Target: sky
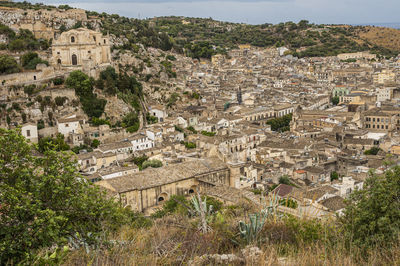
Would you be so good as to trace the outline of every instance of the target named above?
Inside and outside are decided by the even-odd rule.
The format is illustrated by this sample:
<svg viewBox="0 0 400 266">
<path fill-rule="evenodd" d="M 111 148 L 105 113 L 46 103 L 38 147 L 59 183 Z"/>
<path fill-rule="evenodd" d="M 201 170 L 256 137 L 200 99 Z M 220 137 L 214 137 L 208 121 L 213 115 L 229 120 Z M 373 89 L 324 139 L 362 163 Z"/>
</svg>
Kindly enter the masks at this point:
<svg viewBox="0 0 400 266">
<path fill-rule="evenodd" d="M 161 16 L 179 16 L 212 18 L 217 20 L 252 24 L 277 23 L 290 21 L 297 22 L 300 20 L 305 19 L 318 24 L 368 24 L 391 23 L 398 23 L 400 19 L 398 16 L 400 9 L 400 0 L 287 0 L 169 0 L 52 0 L 28 0 L 28 1 L 54 5 L 67 4 L 71 6 L 93 11 L 111 13 L 129 17 L 142 18 L 149 18 Z"/>
</svg>

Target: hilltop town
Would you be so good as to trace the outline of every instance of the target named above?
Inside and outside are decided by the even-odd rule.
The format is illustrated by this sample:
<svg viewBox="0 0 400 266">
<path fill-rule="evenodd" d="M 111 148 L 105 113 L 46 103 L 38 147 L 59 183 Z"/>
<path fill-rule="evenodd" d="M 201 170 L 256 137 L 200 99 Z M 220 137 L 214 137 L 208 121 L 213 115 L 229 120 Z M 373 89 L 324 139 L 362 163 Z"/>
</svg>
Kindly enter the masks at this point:
<svg viewBox="0 0 400 266">
<path fill-rule="evenodd" d="M 321 219 L 333 219 L 341 215 L 346 205 L 345 201 L 352 192 L 362 188 L 371 171 L 380 175 L 399 163 L 400 147 L 400 56 L 385 57 L 367 49 L 333 56 L 315 57 L 302 56 L 290 46 L 273 45 L 266 47 L 244 44 L 205 56 L 189 56 L 178 49 L 166 49 L 141 43 L 130 44 L 130 37 L 118 36 L 106 29 L 103 18 L 80 9 L 40 7 L 24 9 L 6 4 L 0 6 L 0 128 L 19 129 L 24 137 L 32 143 L 37 144 L 39 156 L 53 145 L 60 151 L 71 150 L 82 176 L 116 198 L 123 206 L 146 215 L 154 214 L 174 195 L 189 197 L 200 193 L 214 198 L 227 205 L 237 205 L 244 199 L 259 207 L 264 196 L 272 193 L 280 199 L 294 202 L 293 206 L 282 204 L 278 211 L 300 217 L 306 213 L 310 217 Z M 159 32 L 157 43 L 161 43 L 166 33 Z M 193 23 L 182 18 L 183 25 Z M 326 29 L 313 30 L 322 34 Z"/>
<path fill-rule="evenodd" d="M 88 19 L 85 11 L 76 9 L 43 11 L 2 8 L 2 23 L 13 30 L 30 29 L 35 39 L 53 41 L 48 49 L 37 51 L 38 64 L 31 69 L 24 69 L 20 72 L 2 75 L 1 99 L 3 111 L 0 122 L 3 128 L 21 127 L 22 134 L 33 143 L 42 143 L 61 137 L 65 144 L 75 152 L 82 175 L 121 196 L 126 196 L 125 204 L 138 211 L 151 212 L 172 195 L 187 195 L 199 190 L 229 202 L 215 191 L 252 191 L 256 193 L 277 190 L 282 197 L 295 198 L 301 206 L 320 209 L 319 215 L 329 215 L 340 211 L 343 204 L 330 205 L 330 201 L 340 202 L 353 190 L 361 186 L 371 169 L 381 173 L 388 169 L 388 163 L 395 165 L 400 154 L 400 117 L 399 58 L 380 59 L 367 51 L 327 57 L 296 58 L 286 53 L 288 48 L 261 48 L 245 45 L 229 50 L 226 55 L 215 54 L 210 60 L 189 58 L 180 54 L 139 46 L 136 53 L 115 48 L 121 40 L 117 37 L 82 27 L 60 32 L 54 28 L 66 21 L 69 28 L 79 22 L 101 24 L 95 19 Z M 93 100 L 87 108 L 78 88 L 68 83 L 71 74 L 79 71 L 86 80 L 93 79 L 92 90 L 100 102 L 99 112 L 94 112 Z M 137 77 L 140 93 L 124 92 L 115 87 L 122 74 Z M 24 52 L 3 50 L 2 54 L 7 54 L 21 63 L 25 56 Z M 7 34 L 2 34 L 3 44 L 9 43 Z M 170 168 L 174 170 L 168 175 L 162 174 Z M 162 167 L 156 170 L 143 169 L 147 167 Z M 144 199 L 139 197 L 143 192 L 148 196 Z M 213 164 L 206 163 L 212 158 Z"/>
</svg>

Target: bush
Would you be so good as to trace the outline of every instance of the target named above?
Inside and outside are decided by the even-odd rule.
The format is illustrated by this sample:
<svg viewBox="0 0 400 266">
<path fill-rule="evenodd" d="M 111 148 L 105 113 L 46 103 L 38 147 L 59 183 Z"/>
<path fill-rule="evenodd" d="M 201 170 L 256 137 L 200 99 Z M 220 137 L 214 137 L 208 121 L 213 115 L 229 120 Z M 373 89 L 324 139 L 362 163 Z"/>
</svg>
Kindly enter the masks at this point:
<svg viewBox="0 0 400 266">
<path fill-rule="evenodd" d="M 268 125 L 271 125 L 271 130 L 280 132 L 289 131 L 290 129 L 290 123 L 292 119 L 292 114 L 290 114 L 277 118 L 269 120 L 267 122 Z"/>
<path fill-rule="evenodd" d="M 159 168 L 163 166 L 162 162 L 158 160 L 147 160 L 149 161 L 145 161 L 142 166 L 142 169 L 145 169 L 149 167 L 155 168 Z"/>
<path fill-rule="evenodd" d="M 16 73 L 20 72 L 20 69 L 15 59 L 12 57 L 8 55 L 0 55 L 0 74 L 9 74 Z"/>
<path fill-rule="evenodd" d="M 192 126 L 189 126 L 187 129 L 192 132 L 192 133 L 197 134 L 197 130 L 194 130 L 196 129 Z"/>
<path fill-rule="evenodd" d="M 363 188 L 352 193 L 340 221 L 344 231 L 347 242 L 362 248 L 383 247 L 390 247 L 398 241 L 400 236 L 400 168 L 396 167 L 386 172 L 384 176 L 373 175 L 366 180 Z"/>
<path fill-rule="evenodd" d="M 54 79 L 53 80 L 53 84 L 57 86 L 58 85 L 62 85 L 64 83 L 64 79 L 62 77 L 58 77 Z"/>
<path fill-rule="evenodd" d="M 196 144 L 192 142 L 184 142 L 181 144 L 184 144 L 187 149 L 192 149 L 196 148 Z"/>
<path fill-rule="evenodd" d="M 135 157 L 131 160 L 140 168 L 138 169 L 142 169 L 142 166 L 145 161 L 148 160 L 148 157 L 144 155 L 145 156 Z"/>
<path fill-rule="evenodd" d="M 124 117 L 122 121 L 123 123 L 123 127 L 125 127 L 129 133 L 132 133 L 137 132 L 140 126 L 140 121 L 137 114 L 135 112 L 131 112 Z"/>
<path fill-rule="evenodd" d="M 68 154 L 47 150 L 42 157 L 32 157 L 33 148 L 19 132 L 0 129 L 0 152 L 3 156 L 0 162 L 0 174 L 1 178 L 0 187 L 1 216 L 0 223 L 0 260 L 5 264 L 35 264 L 23 260 L 31 260 L 39 250 L 54 247 L 61 247 L 68 244 L 84 244 L 87 248 L 99 246 L 103 238 L 129 220 L 124 211 L 111 199 L 107 198 L 103 192 L 80 176 L 74 159 Z"/>
<path fill-rule="evenodd" d="M 30 84 L 32 85 L 24 86 L 24 93 L 25 93 L 29 96 L 31 96 L 34 92 L 36 88 L 36 85 L 34 84 Z"/>
<path fill-rule="evenodd" d="M 37 53 L 33 52 L 27 52 L 29 53 L 25 53 L 21 58 L 21 64 L 23 68 L 30 70 L 34 70 L 38 64 L 44 64 L 48 65 L 48 62 L 43 60 L 40 58 L 39 57 Z"/>
<path fill-rule="evenodd" d="M 64 138 L 65 137 L 61 134 L 57 134 L 56 138 L 47 137 L 43 138 L 40 139 L 38 145 L 38 150 L 42 153 L 44 153 L 51 150 L 60 151 L 65 151 L 70 149 L 69 145 L 65 143 Z"/>
<path fill-rule="evenodd" d="M 67 97 L 62 97 L 58 96 L 55 98 L 55 102 L 57 106 L 63 106 L 64 104 L 68 99 Z"/>
<path fill-rule="evenodd" d="M 379 151 L 380 151 L 382 150 L 378 147 L 375 146 L 370 149 L 365 151 L 364 154 L 367 155 L 377 155 Z"/>
<path fill-rule="evenodd" d="M 82 72 L 78 70 L 70 73 L 70 75 L 65 82 L 68 87 L 74 89 L 76 94 L 79 98 L 82 105 L 83 110 L 90 118 L 94 117 L 99 118 L 104 112 L 105 106 L 108 100 L 103 99 L 99 99 L 93 92 L 93 88 L 94 80 Z"/>
<path fill-rule="evenodd" d="M 205 136 L 212 137 L 216 135 L 216 133 L 214 132 L 201 131 L 201 134 Z"/>
<path fill-rule="evenodd" d="M 94 148 L 98 148 L 99 144 L 100 146 L 100 141 L 96 139 L 94 139 L 91 144 L 91 147 Z"/>
</svg>

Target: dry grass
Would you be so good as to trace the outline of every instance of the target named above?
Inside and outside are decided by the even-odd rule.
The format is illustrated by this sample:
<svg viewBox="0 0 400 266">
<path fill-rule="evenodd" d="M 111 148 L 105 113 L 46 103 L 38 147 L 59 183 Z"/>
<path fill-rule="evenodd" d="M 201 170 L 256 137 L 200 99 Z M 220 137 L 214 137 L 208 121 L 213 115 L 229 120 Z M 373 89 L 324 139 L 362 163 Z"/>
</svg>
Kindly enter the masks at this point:
<svg viewBox="0 0 400 266">
<path fill-rule="evenodd" d="M 366 40 L 371 43 L 380 46 L 390 49 L 400 51 L 400 30 L 396 29 L 380 27 L 363 27 L 362 30 L 358 30 L 358 35 L 361 39 Z"/>
<path fill-rule="evenodd" d="M 110 249 L 98 250 L 87 254 L 82 250 L 73 251 L 64 263 L 66 265 L 178 265 L 187 265 L 189 261 L 206 254 L 234 254 L 243 258 L 242 251 L 246 244 L 238 237 L 238 221 L 243 218 L 249 210 L 237 209 L 224 209 L 222 218 L 216 219 L 210 224 L 214 231 L 203 235 L 197 230 L 197 219 L 191 219 L 186 216 L 175 214 L 158 219 L 150 229 L 135 229 L 126 227 L 112 238 L 121 242 Z M 262 255 L 251 261 L 247 258 L 244 258 L 248 261 L 230 265 L 383 265 L 400 265 L 400 242 L 397 247 L 387 250 L 380 247 L 370 250 L 368 256 L 363 256 L 359 250 L 347 248 L 344 241 L 331 221 L 324 223 L 309 220 L 289 219 L 275 220 L 271 219 L 265 225 L 256 244 L 262 251 Z M 210 262 L 196 265 L 214 265 Z"/>
</svg>

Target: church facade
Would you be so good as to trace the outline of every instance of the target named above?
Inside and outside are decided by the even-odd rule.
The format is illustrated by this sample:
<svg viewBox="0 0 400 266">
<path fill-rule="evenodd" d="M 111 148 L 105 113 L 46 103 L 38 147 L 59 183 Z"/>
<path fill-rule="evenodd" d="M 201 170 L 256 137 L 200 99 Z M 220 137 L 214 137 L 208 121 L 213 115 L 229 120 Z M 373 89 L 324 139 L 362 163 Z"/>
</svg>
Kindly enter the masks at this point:
<svg viewBox="0 0 400 266">
<path fill-rule="evenodd" d="M 96 71 L 104 69 L 111 64 L 111 54 L 109 37 L 102 34 L 102 33 L 83 28 L 78 29 L 75 29 L 62 33 L 58 39 L 53 41 L 52 48 L 52 65 L 57 68 L 72 69 L 70 70 L 78 69 L 87 73 L 91 76 L 96 76 Z"/>
</svg>

